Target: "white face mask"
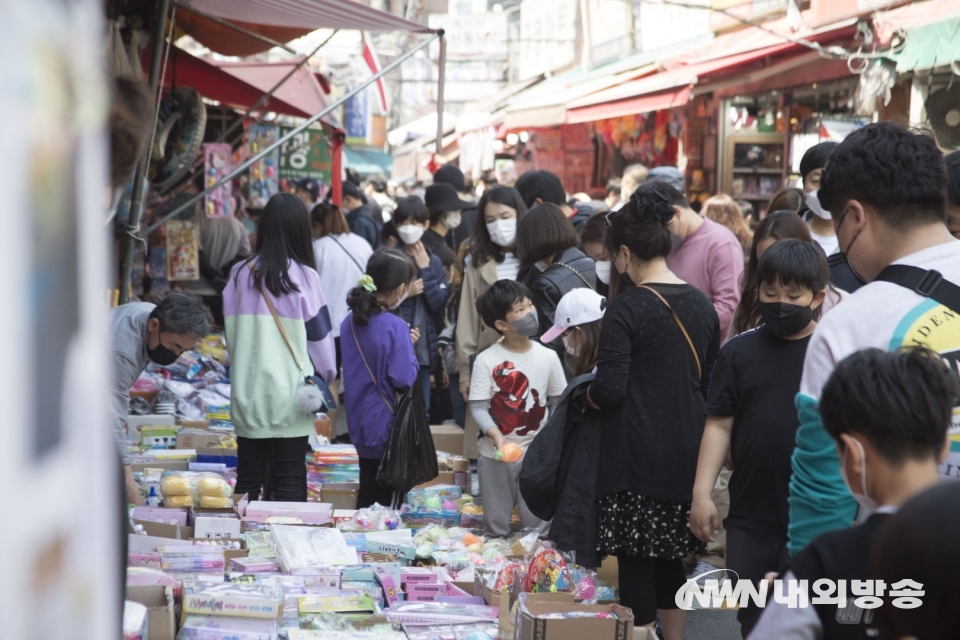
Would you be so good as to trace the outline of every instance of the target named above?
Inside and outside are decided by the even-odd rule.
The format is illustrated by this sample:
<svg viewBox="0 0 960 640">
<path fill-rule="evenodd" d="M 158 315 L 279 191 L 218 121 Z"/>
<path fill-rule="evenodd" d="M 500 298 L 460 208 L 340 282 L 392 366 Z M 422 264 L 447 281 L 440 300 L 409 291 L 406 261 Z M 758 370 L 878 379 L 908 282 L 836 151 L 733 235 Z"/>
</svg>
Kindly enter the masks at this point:
<svg viewBox="0 0 960 640">
<path fill-rule="evenodd" d="M 806 194 L 806 202 L 811 212 L 818 217 L 825 220 L 831 220 L 832 216 L 830 212 L 824 210 L 820 202 L 817 189 Z"/>
<path fill-rule="evenodd" d="M 517 222 L 516 218 L 511 218 L 507 219 L 501 219 L 486 225 L 490 237 L 493 242 L 502 247 L 508 247 L 512 246 L 516 238 L 516 232 Z"/>
<path fill-rule="evenodd" d="M 409 245 L 414 244 L 420 240 L 424 232 L 422 226 L 410 224 L 401 226 L 397 230 L 398 234 L 403 242 Z"/>
<path fill-rule="evenodd" d="M 562 335 L 562 340 L 567 353 L 574 357 L 578 357 L 581 349 L 580 345 L 571 346 L 568 336 Z"/>
<path fill-rule="evenodd" d="M 400 296 L 396 302 L 390 306 L 390 310 L 396 310 L 408 297 L 408 292 L 405 285 L 401 285 L 404 286 L 404 292 Z"/>
<path fill-rule="evenodd" d="M 611 261 L 597 261 L 595 264 L 595 272 L 598 279 L 603 283 L 608 285 L 610 284 L 611 268 Z"/>
<path fill-rule="evenodd" d="M 846 474 L 845 467 L 845 458 L 847 454 L 845 451 L 841 460 L 840 469 L 841 476 L 845 484 L 852 495 L 859 505 L 861 510 L 861 514 L 871 515 L 879 506 L 876 500 L 869 497 L 866 482 L 866 466 L 865 453 L 862 445 L 856 438 L 851 438 L 860 451 L 862 469 L 860 474 L 861 478 L 861 487 L 862 493 L 859 493 L 852 488 Z"/>
<path fill-rule="evenodd" d="M 461 223 L 461 212 L 457 211 L 453 212 L 448 212 L 446 216 L 443 221 L 444 226 L 445 226 L 449 229 L 456 229 Z"/>
</svg>

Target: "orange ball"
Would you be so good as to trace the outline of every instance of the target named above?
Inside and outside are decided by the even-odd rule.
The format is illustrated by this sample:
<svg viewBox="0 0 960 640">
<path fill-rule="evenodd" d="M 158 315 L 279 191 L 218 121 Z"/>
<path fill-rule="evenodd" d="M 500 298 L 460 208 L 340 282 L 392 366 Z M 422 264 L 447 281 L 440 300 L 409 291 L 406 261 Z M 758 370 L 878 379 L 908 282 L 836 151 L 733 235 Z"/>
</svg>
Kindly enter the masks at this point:
<svg viewBox="0 0 960 640">
<path fill-rule="evenodd" d="M 498 459 L 507 462 L 512 463 L 519 462 L 523 457 L 524 453 L 522 447 L 515 443 L 508 442 L 502 446 L 498 453 Z"/>
</svg>

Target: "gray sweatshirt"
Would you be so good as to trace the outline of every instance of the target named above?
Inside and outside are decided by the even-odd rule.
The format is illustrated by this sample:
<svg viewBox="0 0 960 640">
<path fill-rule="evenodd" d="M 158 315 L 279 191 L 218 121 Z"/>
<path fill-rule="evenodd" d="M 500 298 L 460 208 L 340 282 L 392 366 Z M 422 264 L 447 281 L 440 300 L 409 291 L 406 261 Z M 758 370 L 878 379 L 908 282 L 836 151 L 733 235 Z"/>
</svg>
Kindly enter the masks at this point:
<svg viewBox="0 0 960 640">
<path fill-rule="evenodd" d="M 116 308 L 111 311 L 113 333 L 112 340 L 112 352 L 114 367 L 114 375 L 111 387 L 111 419 L 113 423 L 115 440 L 124 465 L 129 465 L 133 457 L 130 453 L 126 429 L 126 420 L 129 410 L 129 390 L 149 363 L 147 352 L 147 324 L 155 305 L 147 303 L 130 303 Z"/>
</svg>

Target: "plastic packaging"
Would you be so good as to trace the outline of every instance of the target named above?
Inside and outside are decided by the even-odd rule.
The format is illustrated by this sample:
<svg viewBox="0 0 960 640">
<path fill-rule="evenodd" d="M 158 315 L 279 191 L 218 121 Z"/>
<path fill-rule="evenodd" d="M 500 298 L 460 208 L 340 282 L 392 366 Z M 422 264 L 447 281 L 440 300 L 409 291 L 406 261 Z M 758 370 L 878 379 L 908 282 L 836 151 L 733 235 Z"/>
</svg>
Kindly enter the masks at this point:
<svg viewBox="0 0 960 640">
<path fill-rule="evenodd" d="M 544 548 L 539 551 L 530 562 L 527 574 L 528 592 L 541 593 L 573 592 L 575 588 L 567 562 L 559 551 Z"/>
<path fill-rule="evenodd" d="M 164 507 L 171 508 L 187 508 L 195 506 L 195 502 L 192 495 L 177 495 L 173 496 L 168 496 L 164 498 L 163 503 Z"/>
<path fill-rule="evenodd" d="M 279 631 L 277 622 L 273 620 L 250 618 L 238 618 L 219 616 L 187 615 L 176 640 L 277 640 Z"/>
<path fill-rule="evenodd" d="M 124 640 L 141 640 L 146 637 L 147 613 L 147 607 L 137 602 L 127 601 L 124 604 L 122 636 Z"/>
<path fill-rule="evenodd" d="M 519 462 L 523 459 L 524 451 L 520 444 L 510 442 L 506 442 L 495 454 L 495 458 L 500 461 L 511 463 Z"/>
<path fill-rule="evenodd" d="M 233 490 L 227 481 L 218 474 L 210 472 L 168 471 L 163 473 L 160 482 L 160 488 L 164 498 L 164 507 L 190 507 L 199 504 L 204 507 L 217 508 L 231 508 L 233 504 L 231 498 Z"/>
<path fill-rule="evenodd" d="M 223 573 L 225 564 L 223 553 L 220 549 L 203 546 L 194 546 L 169 546 L 157 547 L 161 560 L 161 569 L 166 572 Z"/>
<path fill-rule="evenodd" d="M 218 497 L 227 497 L 232 496 L 233 492 L 228 483 L 221 477 L 204 477 L 199 480 L 197 488 L 198 492 L 201 496 Z"/>
<path fill-rule="evenodd" d="M 400 512 L 386 508 L 378 504 L 374 504 L 373 506 L 359 510 L 352 518 L 342 520 L 337 523 L 337 528 L 346 531 L 391 531 L 400 528 L 401 521 Z"/>
<path fill-rule="evenodd" d="M 233 507 L 233 501 L 231 497 L 207 496 L 205 495 L 200 497 L 200 506 L 205 508 L 228 509 Z"/>
<path fill-rule="evenodd" d="M 426 414 L 422 393 L 418 385 L 414 385 L 400 396 L 396 404 L 393 423 L 377 477 L 377 483 L 391 487 L 397 492 L 405 494 L 417 485 L 435 478 L 439 473 L 436 453 Z"/>
</svg>

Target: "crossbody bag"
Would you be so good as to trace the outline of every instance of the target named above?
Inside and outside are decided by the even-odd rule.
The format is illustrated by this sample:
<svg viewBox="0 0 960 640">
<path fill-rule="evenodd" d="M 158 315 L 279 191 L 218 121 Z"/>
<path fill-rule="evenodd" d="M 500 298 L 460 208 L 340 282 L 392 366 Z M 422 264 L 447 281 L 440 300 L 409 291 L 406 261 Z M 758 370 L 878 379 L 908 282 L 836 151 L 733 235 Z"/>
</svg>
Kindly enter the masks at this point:
<svg viewBox="0 0 960 640">
<path fill-rule="evenodd" d="M 892 283 L 911 290 L 922 296 L 933 300 L 945 306 L 955 312 L 960 313 L 960 286 L 944 278 L 940 272 L 935 270 L 928 270 L 918 267 L 906 265 L 889 265 L 874 279 Z"/>
<path fill-rule="evenodd" d="M 651 287 L 646 285 L 638 285 L 638 287 L 649 291 L 655 295 L 666 307 L 670 312 L 676 324 L 683 334 L 694 357 L 698 370 L 698 378 L 702 378 L 702 367 L 699 356 L 691 338 L 680 318 L 665 298 L 657 291 Z"/>
<path fill-rule="evenodd" d="M 270 312 L 299 371 L 304 377 L 303 387 L 307 387 L 307 395 L 298 389 L 297 396 L 297 403 L 305 412 L 312 413 L 335 409 L 337 405 L 332 393 L 326 383 L 320 376 L 306 374 L 271 299 L 267 294 L 262 281 L 261 281 L 259 289 Z M 247 265 L 253 275 L 254 269 L 251 262 L 247 262 Z M 313 392 L 310 387 L 314 388 L 319 394 L 319 400 Z"/>
<path fill-rule="evenodd" d="M 362 273 L 365 271 L 365 267 L 361 265 L 359 261 L 353 256 L 335 236 L 331 235 L 330 237 L 348 256 L 354 263 Z"/>
<path fill-rule="evenodd" d="M 351 319 L 351 332 L 359 353 L 374 386 L 392 416 L 395 411 L 394 407 L 387 399 L 387 398 L 380 388 L 378 383 L 366 358 L 357 337 L 353 321 Z"/>
</svg>

